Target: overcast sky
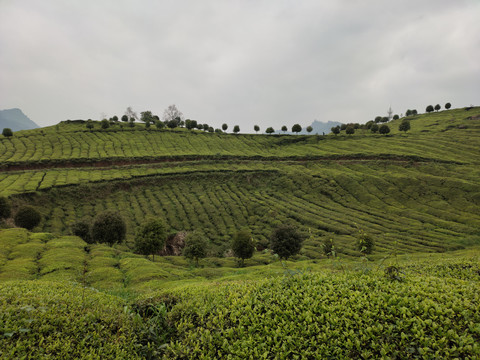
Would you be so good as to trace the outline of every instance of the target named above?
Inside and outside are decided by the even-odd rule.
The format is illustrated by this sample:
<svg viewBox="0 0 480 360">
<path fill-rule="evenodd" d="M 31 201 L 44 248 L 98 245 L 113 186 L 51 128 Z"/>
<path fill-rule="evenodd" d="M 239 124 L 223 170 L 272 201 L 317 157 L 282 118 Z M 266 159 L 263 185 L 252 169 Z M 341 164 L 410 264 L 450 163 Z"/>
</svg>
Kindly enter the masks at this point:
<svg viewBox="0 0 480 360">
<path fill-rule="evenodd" d="M 238 124 L 243 132 L 253 132 L 253 125 L 258 124 L 261 128 L 311 124 L 313 120 L 363 123 L 379 115 L 385 116 L 390 104 L 395 114 L 403 113 L 409 108 L 424 112 L 426 105 L 451 102 L 454 107 L 480 104 L 480 0 L 408 0 L 396 1 L 374 0 L 121 0 L 0 0 L 0 109 L 19 108 L 40 126 L 52 125 L 67 119 L 98 119 L 102 113 L 121 116 L 129 105 L 137 112 L 149 110 L 161 117 L 167 105 L 176 104 L 186 117 L 218 127 L 225 122 L 231 126 Z"/>
</svg>

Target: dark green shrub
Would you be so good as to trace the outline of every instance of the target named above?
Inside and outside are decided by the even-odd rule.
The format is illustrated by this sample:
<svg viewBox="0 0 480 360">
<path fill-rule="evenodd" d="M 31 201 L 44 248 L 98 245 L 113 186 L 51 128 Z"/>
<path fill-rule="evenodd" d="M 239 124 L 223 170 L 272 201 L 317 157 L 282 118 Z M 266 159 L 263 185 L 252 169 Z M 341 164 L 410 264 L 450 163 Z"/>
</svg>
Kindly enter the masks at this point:
<svg viewBox="0 0 480 360">
<path fill-rule="evenodd" d="M 333 240 L 334 239 L 328 238 L 324 240 L 322 245 L 324 254 L 327 256 L 330 256 L 335 257 L 334 243 Z"/>
<path fill-rule="evenodd" d="M 372 124 L 372 126 L 370 128 L 371 132 L 374 133 L 378 132 L 379 128 L 380 127 L 376 124 Z"/>
<path fill-rule="evenodd" d="M 14 218 L 15 225 L 26 229 L 31 230 L 37 226 L 40 222 L 42 218 L 40 214 L 36 209 L 31 206 L 22 206 L 17 212 Z"/>
<path fill-rule="evenodd" d="M 152 255 L 154 261 L 154 254 L 162 249 L 165 245 L 167 235 L 165 222 L 161 219 L 151 219 L 146 222 L 140 226 L 135 236 L 135 251 L 143 255 Z"/>
<path fill-rule="evenodd" d="M 13 136 L 13 133 L 11 129 L 9 128 L 4 128 L 2 132 L 2 135 L 6 137 L 9 137 Z"/>
<path fill-rule="evenodd" d="M 390 129 L 388 125 L 384 124 L 379 127 L 379 133 L 382 134 L 386 135 L 386 134 L 390 133 Z"/>
<path fill-rule="evenodd" d="M 357 239 L 357 248 L 363 255 L 370 254 L 373 252 L 374 246 L 374 241 L 372 237 L 368 234 L 362 230 L 360 230 Z"/>
<path fill-rule="evenodd" d="M 81 219 L 83 220 L 79 220 L 73 224 L 71 228 L 73 235 L 75 235 L 81 238 L 87 243 L 91 244 L 93 241 L 91 234 L 90 221 L 86 220 L 87 219 Z"/>
<path fill-rule="evenodd" d="M 105 212 L 100 214 L 96 217 L 92 227 L 92 235 L 93 241 L 100 243 L 106 243 L 112 246 L 113 244 L 122 242 L 124 240 L 126 232 L 126 225 L 124 220 L 118 213 L 110 211 Z"/>
<path fill-rule="evenodd" d="M 189 234 L 188 234 L 185 240 L 185 246 L 183 250 L 183 254 L 186 258 L 194 260 L 197 266 L 198 266 L 199 259 L 206 257 L 207 251 L 207 243 L 205 239 L 205 235 L 201 232 L 195 231 Z"/>
<path fill-rule="evenodd" d="M 410 130 L 410 121 L 408 120 L 403 120 L 401 124 L 399 126 L 399 131 L 401 131 L 408 132 L 406 131 Z"/>
<path fill-rule="evenodd" d="M 273 251 L 282 259 L 286 259 L 291 256 L 298 254 L 301 249 L 304 238 L 303 235 L 298 232 L 297 229 L 292 226 L 286 225 L 281 225 L 275 229 L 272 233 L 270 237 L 270 246 Z"/>
<path fill-rule="evenodd" d="M 302 131 L 302 127 L 298 124 L 296 124 L 292 126 L 292 132 L 297 133 L 298 133 Z"/>
<path fill-rule="evenodd" d="M 4 197 L 0 197 L 0 220 L 3 219 L 9 218 L 11 215 L 11 207 L 10 203 L 8 199 Z"/>
<path fill-rule="evenodd" d="M 434 107 L 432 105 L 428 105 L 426 108 L 426 112 L 429 113 L 434 111 Z"/>
<path fill-rule="evenodd" d="M 250 232 L 246 230 L 242 230 L 237 232 L 234 237 L 232 243 L 232 249 L 234 253 L 235 257 L 240 258 L 240 266 L 243 267 L 244 265 L 244 260 L 252 257 L 255 250 L 255 247 Z"/>
<path fill-rule="evenodd" d="M 347 126 L 346 130 L 346 134 L 351 135 L 355 133 L 355 131 L 354 127 L 350 125 L 351 126 Z"/>
</svg>

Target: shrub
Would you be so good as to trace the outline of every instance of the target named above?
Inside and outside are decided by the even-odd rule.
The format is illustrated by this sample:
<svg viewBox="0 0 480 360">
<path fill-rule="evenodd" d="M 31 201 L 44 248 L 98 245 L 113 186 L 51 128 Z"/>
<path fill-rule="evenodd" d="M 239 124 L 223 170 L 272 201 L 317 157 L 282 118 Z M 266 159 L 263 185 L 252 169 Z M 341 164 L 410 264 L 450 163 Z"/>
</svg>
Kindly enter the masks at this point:
<svg viewBox="0 0 480 360">
<path fill-rule="evenodd" d="M 335 256 L 334 245 L 333 239 L 329 238 L 328 238 L 324 240 L 322 245 L 324 254 L 327 256 Z"/>
<path fill-rule="evenodd" d="M 0 197 L 0 220 L 3 219 L 9 218 L 11 215 L 11 207 L 10 203 L 8 199 L 4 197 Z"/>
<path fill-rule="evenodd" d="M 432 105 L 428 105 L 426 108 L 426 112 L 429 113 L 434 111 L 434 107 Z"/>
<path fill-rule="evenodd" d="M 449 102 L 445 104 L 445 109 L 447 109 L 447 110 L 451 108 L 451 102 L 450 104 Z"/>
<path fill-rule="evenodd" d="M 122 217 L 118 213 L 110 211 L 107 211 L 100 214 L 96 217 L 92 227 L 92 235 L 93 241 L 101 243 L 106 243 L 112 246 L 113 244 L 122 242 L 124 240 L 126 232 L 126 225 Z"/>
<path fill-rule="evenodd" d="M 89 221 L 85 219 L 81 219 L 83 220 L 79 220 L 73 224 L 71 228 L 73 235 L 75 235 L 83 239 L 86 243 L 90 244 L 93 243 L 91 234 L 90 221 Z"/>
<path fill-rule="evenodd" d="M 228 125 L 225 123 L 223 124 L 222 125 L 222 130 L 225 131 L 228 129 Z"/>
<path fill-rule="evenodd" d="M 31 206 L 22 206 L 17 212 L 14 218 L 15 225 L 26 229 L 31 230 L 37 226 L 40 222 L 42 218 L 40 214 L 36 209 Z"/>
<path fill-rule="evenodd" d="M 255 247 L 252 238 L 251 234 L 247 230 L 243 230 L 236 233 L 233 239 L 232 244 L 232 249 L 234 253 L 235 257 L 239 258 L 241 267 L 245 266 L 244 265 L 244 260 L 252 257 L 255 250 Z"/>
<path fill-rule="evenodd" d="M 195 260 L 197 267 L 200 258 L 205 258 L 207 251 L 207 243 L 205 239 L 205 235 L 201 232 L 195 231 L 189 234 L 188 234 L 185 240 L 185 246 L 183 250 L 183 254 L 186 258 Z"/>
<path fill-rule="evenodd" d="M 298 254 L 302 246 L 302 243 L 304 239 L 303 235 L 298 232 L 297 229 L 292 226 L 286 225 L 281 225 L 275 229 L 272 233 L 270 237 L 270 246 L 273 251 L 282 259 L 286 259 L 291 256 Z"/>
<path fill-rule="evenodd" d="M 6 137 L 9 137 L 13 136 L 13 133 L 11 129 L 9 128 L 4 128 L 2 132 L 2 135 Z"/>
<path fill-rule="evenodd" d="M 410 130 L 410 121 L 406 120 L 403 120 L 401 124 L 399 126 L 399 131 L 401 131 L 408 132 L 406 131 Z"/>
<path fill-rule="evenodd" d="M 104 129 L 108 129 L 110 126 L 110 124 L 108 120 L 107 119 L 103 119 L 101 122 L 101 128 Z"/>
<path fill-rule="evenodd" d="M 351 135 L 355 133 L 355 131 L 354 127 L 350 125 L 351 126 L 347 126 L 346 130 L 346 134 Z"/>
<path fill-rule="evenodd" d="M 357 247 L 360 252 L 364 255 L 372 253 L 374 248 L 374 241 L 372 237 L 368 234 L 362 230 L 360 230 L 357 239 Z"/>
<path fill-rule="evenodd" d="M 384 124 L 379 127 L 379 133 L 382 134 L 386 135 L 386 134 L 390 133 L 390 127 L 389 129 L 388 125 Z"/>
<path fill-rule="evenodd" d="M 338 126 L 334 126 L 336 127 L 333 127 L 332 126 L 331 131 L 335 136 L 340 133 L 340 127 Z"/>
<path fill-rule="evenodd" d="M 371 128 L 370 126 L 370 130 L 373 134 L 374 133 L 378 132 L 379 128 L 380 127 L 376 124 L 372 124 Z"/>
<path fill-rule="evenodd" d="M 144 223 L 137 231 L 135 238 L 135 251 L 143 255 L 152 255 L 154 261 L 154 254 L 159 251 L 165 246 L 166 238 L 166 227 L 165 222 L 161 219 L 151 219 Z"/>
</svg>

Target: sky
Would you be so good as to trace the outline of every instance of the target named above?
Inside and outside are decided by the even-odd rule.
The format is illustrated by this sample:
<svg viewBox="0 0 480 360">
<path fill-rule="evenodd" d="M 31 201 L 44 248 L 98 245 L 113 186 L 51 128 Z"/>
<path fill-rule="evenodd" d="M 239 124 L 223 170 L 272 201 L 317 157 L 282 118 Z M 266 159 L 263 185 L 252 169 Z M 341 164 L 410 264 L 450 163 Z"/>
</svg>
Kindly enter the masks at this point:
<svg viewBox="0 0 480 360">
<path fill-rule="evenodd" d="M 40 126 L 52 125 L 67 119 L 98 119 L 104 116 L 123 115 L 129 106 L 138 112 L 149 110 L 161 117 L 168 106 L 174 104 L 188 118 L 217 127 L 224 123 L 240 126 L 241 132 L 253 132 L 253 126 L 280 128 L 298 123 L 305 127 L 315 120 L 364 123 L 378 115 L 385 116 L 389 107 L 399 115 L 412 108 L 424 113 L 426 105 L 451 103 L 453 108 L 480 104 L 480 0 L 224 0 L 0 0 L 0 109 L 19 108 Z"/>
</svg>

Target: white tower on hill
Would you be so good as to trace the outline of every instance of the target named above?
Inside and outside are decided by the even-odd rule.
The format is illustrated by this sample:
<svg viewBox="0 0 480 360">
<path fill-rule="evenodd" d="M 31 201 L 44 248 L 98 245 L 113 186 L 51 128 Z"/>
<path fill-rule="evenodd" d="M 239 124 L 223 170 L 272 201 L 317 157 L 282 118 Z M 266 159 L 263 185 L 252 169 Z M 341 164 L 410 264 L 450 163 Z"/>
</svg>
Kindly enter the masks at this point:
<svg viewBox="0 0 480 360">
<path fill-rule="evenodd" d="M 393 116 L 392 117 L 393 112 L 391 108 L 391 107 L 390 105 L 388 112 L 388 117 L 389 121 L 391 121 Z"/>
</svg>

